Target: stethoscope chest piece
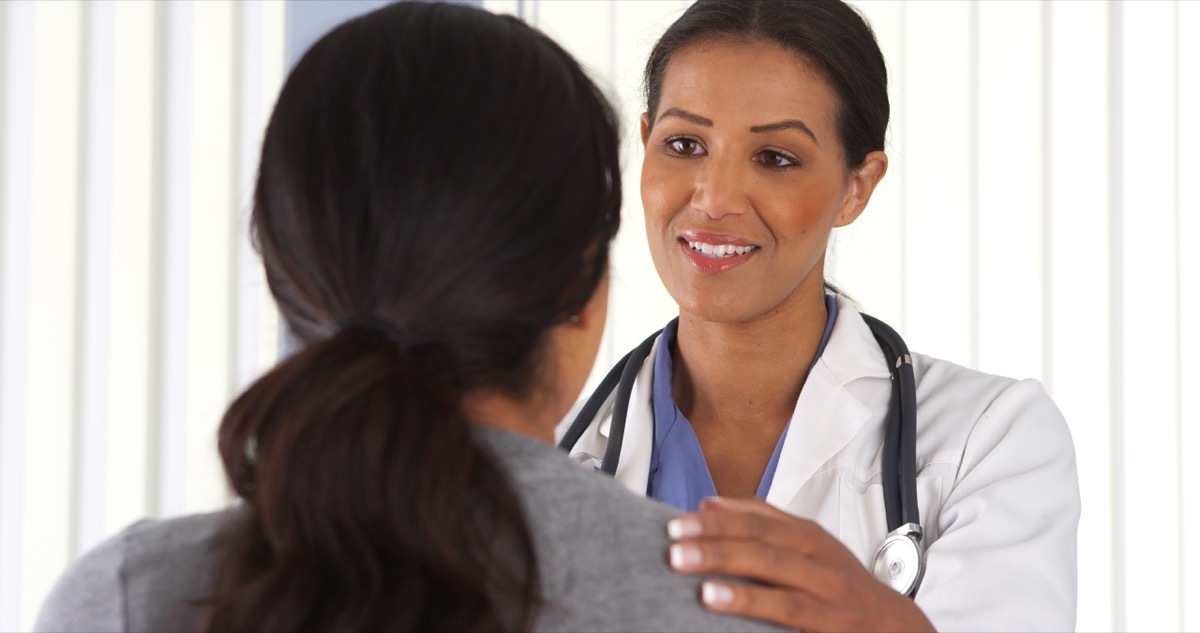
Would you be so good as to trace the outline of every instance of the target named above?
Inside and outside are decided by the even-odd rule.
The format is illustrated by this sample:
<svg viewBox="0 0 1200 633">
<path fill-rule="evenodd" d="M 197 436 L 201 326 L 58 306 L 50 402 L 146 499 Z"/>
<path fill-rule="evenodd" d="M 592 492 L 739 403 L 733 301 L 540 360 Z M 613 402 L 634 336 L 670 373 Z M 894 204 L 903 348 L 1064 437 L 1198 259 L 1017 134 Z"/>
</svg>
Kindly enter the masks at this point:
<svg viewBox="0 0 1200 633">
<path fill-rule="evenodd" d="M 898 592 L 911 597 L 915 595 L 923 577 L 924 568 L 923 549 L 920 543 L 922 529 L 916 524 L 909 523 L 901 526 L 887 535 L 875 558 L 873 572 L 876 578 Z"/>
</svg>

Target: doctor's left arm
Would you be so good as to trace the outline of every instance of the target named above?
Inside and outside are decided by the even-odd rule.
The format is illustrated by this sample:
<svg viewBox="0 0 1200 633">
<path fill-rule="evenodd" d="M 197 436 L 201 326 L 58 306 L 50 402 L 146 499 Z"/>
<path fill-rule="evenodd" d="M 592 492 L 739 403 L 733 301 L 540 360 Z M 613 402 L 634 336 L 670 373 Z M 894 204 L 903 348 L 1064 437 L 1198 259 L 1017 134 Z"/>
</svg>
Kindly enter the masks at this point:
<svg viewBox="0 0 1200 633">
<path fill-rule="evenodd" d="M 1077 541 L 1081 507 L 1073 442 L 1062 414 L 1037 381 L 1027 380 L 1012 384 L 994 400 L 974 426 L 964 448 L 954 485 L 945 497 L 937 523 L 937 532 L 927 547 L 927 571 L 917 600 L 940 630 L 1070 631 L 1075 629 L 1077 597 Z"/>
</svg>

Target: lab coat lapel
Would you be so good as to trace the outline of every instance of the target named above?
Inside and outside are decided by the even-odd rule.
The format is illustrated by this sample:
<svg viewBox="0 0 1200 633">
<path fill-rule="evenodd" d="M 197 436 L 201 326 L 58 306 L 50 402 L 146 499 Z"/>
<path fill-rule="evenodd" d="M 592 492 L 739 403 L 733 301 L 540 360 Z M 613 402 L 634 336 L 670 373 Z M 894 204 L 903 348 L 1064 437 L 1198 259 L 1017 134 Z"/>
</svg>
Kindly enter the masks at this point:
<svg viewBox="0 0 1200 633">
<path fill-rule="evenodd" d="M 657 341 L 640 369 L 631 391 L 622 449 L 615 475 L 616 480 L 640 496 L 646 495 L 654 428 L 651 396 L 653 387 L 653 369 L 658 348 Z M 599 468 L 606 450 L 611 431 L 613 406 L 615 398 L 615 390 L 601 408 L 598 417 L 599 421 L 588 428 L 569 452 L 573 460 Z M 556 430 L 556 441 L 562 437 L 585 400 L 581 399 Z"/>
<path fill-rule="evenodd" d="M 787 508 L 806 482 L 859 434 L 872 416 L 871 403 L 878 401 L 883 392 L 890 388 L 890 378 L 883 356 L 868 327 L 852 304 L 839 296 L 839 314 L 825 351 L 811 371 L 801 392 L 782 449 L 776 472 L 766 500 L 776 507 Z"/>
<path fill-rule="evenodd" d="M 659 345 L 656 339 L 649 355 L 643 363 L 632 387 L 621 453 L 615 475 L 616 480 L 637 494 L 643 496 L 647 494 L 648 480 L 654 432 L 652 396 L 653 388 L 653 370 Z M 611 411 L 605 424 L 602 425 L 601 431 L 607 439 L 611 426 Z"/>
</svg>

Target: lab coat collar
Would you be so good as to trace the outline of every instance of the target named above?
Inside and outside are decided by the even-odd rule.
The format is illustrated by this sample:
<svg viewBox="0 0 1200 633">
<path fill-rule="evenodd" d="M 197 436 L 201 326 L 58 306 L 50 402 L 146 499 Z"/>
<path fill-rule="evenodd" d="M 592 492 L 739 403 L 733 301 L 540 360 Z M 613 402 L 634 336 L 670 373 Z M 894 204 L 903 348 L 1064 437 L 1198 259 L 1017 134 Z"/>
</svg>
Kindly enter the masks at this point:
<svg viewBox="0 0 1200 633">
<path fill-rule="evenodd" d="M 882 353 L 871 332 L 855 306 L 848 299 L 838 296 L 839 314 L 825 352 L 811 370 L 799 397 L 784 443 L 776 472 L 766 500 L 779 508 L 788 506 L 806 482 L 863 430 L 870 420 L 880 398 L 889 392 L 890 376 Z"/>
<path fill-rule="evenodd" d="M 798 399 L 767 501 L 778 507 L 786 507 L 809 479 L 839 451 L 864 429 L 874 413 L 881 421 L 886 409 L 879 409 L 878 402 L 886 402 L 890 378 L 882 352 L 856 307 L 845 298 L 837 297 L 839 313 L 825 351 L 812 369 Z M 640 496 L 646 493 L 654 431 L 652 400 L 653 373 L 658 346 L 656 342 L 638 374 L 631 393 L 622 452 L 615 479 Z M 611 394 L 599 415 L 599 422 L 582 436 L 570 453 L 574 459 L 599 467 L 610 434 L 613 398 Z M 560 436 L 574 416 L 573 412 L 559 429 Z"/>
</svg>

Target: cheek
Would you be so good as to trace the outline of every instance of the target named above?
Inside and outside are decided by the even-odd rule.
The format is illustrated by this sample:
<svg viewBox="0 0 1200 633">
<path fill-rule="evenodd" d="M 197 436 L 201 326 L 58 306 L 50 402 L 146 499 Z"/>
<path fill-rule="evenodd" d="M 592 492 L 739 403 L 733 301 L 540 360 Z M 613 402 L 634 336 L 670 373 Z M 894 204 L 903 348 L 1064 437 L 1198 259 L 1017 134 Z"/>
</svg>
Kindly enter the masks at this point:
<svg viewBox="0 0 1200 633">
<path fill-rule="evenodd" d="M 668 180 L 664 177 L 663 172 L 654 165 L 648 158 L 643 164 L 640 184 L 643 207 L 648 226 L 653 220 L 666 216 L 666 210 L 669 205 L 670 188 Z"/>
<path fill-rule="evenodd" d="M 837 194 L 836 188 L 824 187 L 811 188 L 805 187 L 782 192 L 777 196 L 773 196 L 773 203 L 767 207 L 774 210 L 768 223 L 784 228 L 783 233 L 802 237 L 815 232 L 820 233 L 831 228 L 841 208 L 841 199 Z"/>
</svg>

